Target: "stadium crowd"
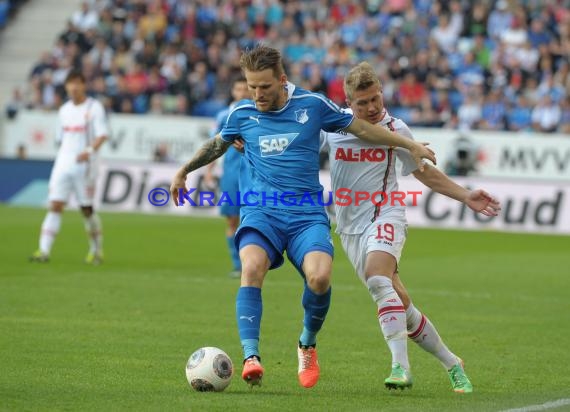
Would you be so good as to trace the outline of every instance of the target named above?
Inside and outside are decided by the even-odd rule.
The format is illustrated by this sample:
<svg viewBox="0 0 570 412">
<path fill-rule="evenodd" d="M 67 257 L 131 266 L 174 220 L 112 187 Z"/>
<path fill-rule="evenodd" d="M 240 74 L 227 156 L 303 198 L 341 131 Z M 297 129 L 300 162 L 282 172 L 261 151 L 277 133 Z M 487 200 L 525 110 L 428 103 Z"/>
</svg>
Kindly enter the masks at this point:
<svg viewBox="0 0 570 412">
<path fill-rule="evenodd" d="M 262 41 L 283 51 L 290 81 L 307 89 L 324 93 L 338 104 L 344 105 L 343 77 L 350 67 L 362 60 L 370 62 L 381 76 L 385 102 L 392 114 L 415 126 L 469 129 L 556 132 L 570 133 L 570 0 L 340 0 L 290 1 L 268 0 L 93 0 L 83 2 L 81 8 L 73 15 L 50 51 L 44 53 L 31 71 L 28 90 L 13 98 L 24 107 L 54 110 L 62 103 L 63 81 L 71 68 L 80 67 L 87 76 L 90 94 L 101 99 L 109 112 L 138 113 L 158 113 L 211 116 L 226 105 L 232 80 L 239 74 L 239 58 L 241 51 Z"/>
</svg>

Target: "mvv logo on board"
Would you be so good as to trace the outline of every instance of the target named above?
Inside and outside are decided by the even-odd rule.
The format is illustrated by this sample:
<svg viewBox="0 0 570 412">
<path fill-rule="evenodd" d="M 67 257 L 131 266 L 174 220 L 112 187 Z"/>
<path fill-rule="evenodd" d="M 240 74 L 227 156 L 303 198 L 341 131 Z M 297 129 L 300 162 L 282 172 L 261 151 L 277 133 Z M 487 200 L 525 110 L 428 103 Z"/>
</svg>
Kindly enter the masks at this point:
<svg viewBox="0 0 570 412">
<path fill-rule="evenodd" d="M 293 141 L 297 137 L 299 133 L 288 133 L 286 134 L 280 134 L 260 136 L 259 139 L 260 153 L 262 157 L 276 156 L 281 154 L 285 152 L 287 148 Z"/>
</svg>

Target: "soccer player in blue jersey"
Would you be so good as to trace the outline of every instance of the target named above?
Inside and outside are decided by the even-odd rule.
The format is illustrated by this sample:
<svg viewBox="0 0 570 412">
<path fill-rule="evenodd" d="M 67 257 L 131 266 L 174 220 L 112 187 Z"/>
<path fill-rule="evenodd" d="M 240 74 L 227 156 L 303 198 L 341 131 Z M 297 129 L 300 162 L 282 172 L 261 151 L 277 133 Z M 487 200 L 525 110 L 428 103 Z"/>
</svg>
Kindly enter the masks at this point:
<svg viewBox="0 0 570 412">
<path fill-rule="evenodd" d="M 329 221 L 322 202 L 322 187 L 319 182 L 319 144 L 320 130 L 331 131 L 345 130 L 368 142 L 403 147 L 410 151 L 419 168 L 423 169 L 422 157 L 435 162 L 434 153 L 422 143 L 418 143 L 341 111 L 339 107 L 323 96 L 297 88 L 287 81 L 280 52 L 263 44 L 241 54 L 240 63 L 253 101 L 243 101 L 236 105 L 230 113 L 220 134 L 205 143 L 191 160 L 181 167 L 173 179 L 171 190 L 174 201 L 178 206 L 180 192 L 185 193 L 187 174 L 211 162 L 222 155 L 235 140 L 242 139 L 245 151 L 240 172 L 240 190 L 245 194 L 241 214 L 241 221 L 235 237 L 242 265 L 241 285 L 236 297 L 236 314 L 241 344 L 244 355 L 243 379 L 250 385 L 260 385 L 264 370 L 260 362 L 259 340 L 262 309 L 261 288 L 267 271 L 282 266 L 284 250 L 304 280 L 302 303 L 304 310 L 304 325 L 298 344 L 298 379 L 303 387 L 310 388 L 316 384 L 320 373 L 316 349 L 316 337 L 322 326 L 329 308 L 331 293 L 330 280 L 333 252 Z"/>
<path fill-rule="evenodd" d="M 220 209 L 222 215 L 226 217 L 227 222 L 226 233 L 226 239 L 233 266 L 233 270 L 228 275 L 233 278 L 239 278 L 241 275 L 241 263 L 237 249 L 234 240 L 235 233 L 239 224 L 240 204 L 234 200 L 238 198 L 239 184 L 239 173 L 242 154 L 235 148 L 230 147 L 225 153 L 223 159 L 223 171 L 220 180 L 220 189 L 223 194 L 227 194 L 232 201 L 223 202 Z M 233 81 L 231 92 L 232 98 L 232 102 L 229 107 L 219 112 L 216 117 L 215 134 L 220 132 L 224 124 L 229 113 L 238 102 L 249 97 L 249 93 L 245 77 L 239 77 Z M 213 170 L 216 163 L 213 162 L 208 165 L 205 177 L 206 185 L 213 186 Z"/>
</svg>

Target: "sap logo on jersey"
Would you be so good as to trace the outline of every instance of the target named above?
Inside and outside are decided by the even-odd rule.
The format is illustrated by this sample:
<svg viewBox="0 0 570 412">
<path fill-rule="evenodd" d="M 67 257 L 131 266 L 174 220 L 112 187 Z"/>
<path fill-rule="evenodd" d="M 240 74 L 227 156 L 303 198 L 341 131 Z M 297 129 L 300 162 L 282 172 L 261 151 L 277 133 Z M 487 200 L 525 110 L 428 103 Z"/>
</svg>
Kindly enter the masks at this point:
<svg viewBox="0 0 570 412">
<path fill-rule="evenodd" d="M 386 157 L 386 153 L 384 149 L 376 148 L 359 148 L 361 149 L 345 148 L 339 147 L 336 151 L 335 156 L 335 160 L 340 160 L 350 162 L 380 162 L 384 161 Z"/>
<path fill-rule="evenodd" d="M 285 152 L 287 148 L 293 141 L 298 135 L 298 133 L 289 133 L 287 134 L 281 134 L 260 136 L 259 139 L 260 152 L 262 157 L 275 156 L 280 155 Z"/>
</svg>

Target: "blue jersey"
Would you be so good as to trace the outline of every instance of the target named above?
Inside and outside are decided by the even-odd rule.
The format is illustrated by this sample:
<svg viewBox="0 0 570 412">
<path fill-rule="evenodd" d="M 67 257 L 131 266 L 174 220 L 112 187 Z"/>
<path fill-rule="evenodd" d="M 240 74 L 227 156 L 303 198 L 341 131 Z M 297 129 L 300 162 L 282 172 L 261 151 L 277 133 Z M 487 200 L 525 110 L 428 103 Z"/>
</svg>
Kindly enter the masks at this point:
<svg viewBox="0 0 570 412">
<path fill-rule="evenodd" d="M 230 146 L 224 155 L 223 160 L 223 174 L 222 179 L 223 179 L 229 176 L 233 176 L 236 178 L 231 180 L 236 182 L 236 191 L 237 189 L 238 173 L 240 169 L 240 160 L 242 156 L 233 146 Z M 216 117 L 216 122 L 215 129 L 213 135 L 219 133 L 226 121 L 227 117 L 234 105 L 232 105 L 227 108 L 219 112 Z"/>
<path fill-rule="evenodd" d="M 226 123 L 221 132 L 222 139 L 229 142 L 241 137 L 245 144 L 245 153 L 242 163 L 240 178 L 240 188 L 243 198 L 242 205 L 302 210 L 322 209 L 323 202 L 322 187 L 319 181 L 319 150 L 320 130 L 331 131 L 338 131 L 349 126 L 353 120 L 353 115 L 342 111 L 337 105 L 322 95 L 297 88 L 293 84 L 288 84 L 288 100 L 284 107 L 276 111 L 262 112 L 257 110 L 253 101 L 245 100 L 238 103 L 229 113 Z M 248 193 L 253 195 L 245 198 Z"/>
<path fill-rule="evenodd" d="M 239 177 L 242 154 L 231 145 L 225 153 L 223 157 L 223 171 L 219 183 L 222 196 L 227 196 L 230 200 L 226 202 L 222 202 L 220 210 L 221 214 L 225 216 L 239 216 L 240 212 L 239 191 Z M 235 104 L 232 104 L 227 108 L 219 112 L 216 117 L 216 123 L 213 135 L 218 134 L 221 130 L 226 121 L 228 115 Z"/>
</svg>

